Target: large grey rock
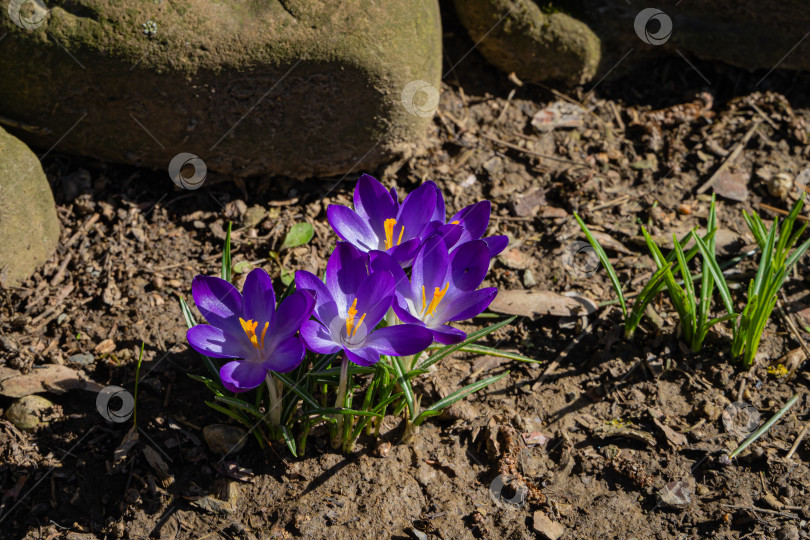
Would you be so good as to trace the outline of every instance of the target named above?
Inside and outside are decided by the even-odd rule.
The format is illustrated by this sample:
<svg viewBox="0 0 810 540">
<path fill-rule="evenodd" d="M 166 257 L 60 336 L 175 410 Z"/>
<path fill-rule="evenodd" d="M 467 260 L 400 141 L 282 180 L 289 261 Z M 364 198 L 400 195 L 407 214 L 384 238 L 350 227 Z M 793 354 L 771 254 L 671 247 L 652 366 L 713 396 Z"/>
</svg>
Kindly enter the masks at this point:
<svg viewBox="0 0 810 540">
<path fill-rule="evenodd" d="M 632 47 L 633 51 L 620 67 L 661 55 L 691 55 L 706 60 L 716 60 L 747 69 L 773 69 L 810 70 L 810 39 L 804 39 L 810 27 L 810 4 L 805 0 L 764 1 L 758 0 L 720 0 L 709 2 L 685 2 L 677 0 L 663 0 L 654 4 L 654 8 L 643 4 L 629 4 L 624 0 L 605 0 L 591 1 L 580 0 L 566 3 L 572 14 L 589 25 L 602 41 L 604 53 L 600 70 L 606 71 L 615 65 Z M 685 63 L 684 71 L 691 68 Z M 671 24 L 671 34 L 667 31 Z"/>
<path fill-rule="evenodd" d="M 652 7 L 620 0 L 565 0 L 549 3 L 532 0 L 454 0 L 457 15 L 484 56 L 495 66 L 530 82 L 557 82 L 565 84 L 582 84 L 601 76 L 625 74 L 638 64 L 668 55 L 694 56 L 706 60 L 716 60 L 747 69 L 778 69 L 810 70 L 810 39 L 805 39 L 810 25 L 810 4 L 805 0 L 788 0 L 783 2 L 750 0 L 721 0 L 714 2 L 683 2 L 679 0 L 663 0 Z M 684 62 L 684 70 L 693 69 Z"/>
<path fill-rule="evenodd" d="M 35 269 L 46 261 L 55 249 L 59 236 L 59 225 L 52 193 L 37 156 L 22 142 L 0 128 L 0 229 L 3 233 L 3 239 L 0 243 L 0 282 L 6 285 L 17 285 L 32 274 Z"/>
<path fill-rule="evenodd" d="M 24 16 L 18 26 L 11 17 L 0 17 L 0 35 L 8 33 L 0 44 L 0 114 L 29 127 L 16 133 L 30 143 L 46 148 L 57 143 L 58 151 L 165 169 L 178 152 L 198 155 L 208 169 L 241 176 L 278 174 L 299 177 L 335 174 L 375 165 L 409 150 L 424 137 L 432 110 L 421 106 L 434 95 L 424 92 L 408 95 L 411 81 L 422 81 L 438 89 L 441 65 L 441 27 L 437 0 L 340 1 L 280 0 L 249 2 L 238 0 L 149 1 L 145 0 L 79 0 L 54 4 L 46 14 Z"/>
<path fill-rule="evenodd" d="M 455 8 L 459 19 L 488 61 L 505 72 L 515 72 L 518 77 L 529 82 L 557 82 L 566 85 L 573 85 L 587 82 L 595 75 L 600 59 L 600 42 L 587 25 L 562 12 L 545 13 L 533 0 L 455 0 Z"/>
</svg>

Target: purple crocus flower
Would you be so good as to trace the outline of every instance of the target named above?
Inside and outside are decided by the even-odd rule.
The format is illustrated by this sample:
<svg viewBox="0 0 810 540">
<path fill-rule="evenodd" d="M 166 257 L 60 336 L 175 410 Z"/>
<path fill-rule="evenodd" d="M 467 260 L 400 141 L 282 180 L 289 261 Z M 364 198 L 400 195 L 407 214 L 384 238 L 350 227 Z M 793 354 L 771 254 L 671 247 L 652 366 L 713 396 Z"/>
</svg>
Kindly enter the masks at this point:
<svg viewBox="0 0 810 540">
<path fill-rule="evenodd" d="M 365 173 L 360 178 L 354 190 L 354 210 L 340 205 L 330 205 L 327 209 L 327 217 L 331 226 L 339 237 L 364 253 L 374 250 L 384 251 L 390 254 L 404 267 L 409 266 L 423 239 L 423 231 L 433 217 L 436 203 L 436 186 L 432 182 L 424 184 L 406 196 L 402 204 L 398 203 L 395 190 L 388 191 L 380 182 Z"/>
<path fill-rule="evenodd" d="M 392 305 L 395 292 L 395 279 L 388 271 L 369 272 L 369 256 L 347 242 L 338 242 L 327 264 L 325 282 L 307 271 L 297 271 L 295 277 L 297 290 L 314 291 L 316 299 L 314 313 L 316 319 L 305 322 L 301 328 L 301 336 L 307 347 L 317 353 L 330 354 L 343 350 L 347 359 L 359 366 L 370 366 L 379 361 L 381 355 L 404 356 L 418 353 L 427 348 L 433 340 L 433 335 L 422 326 L 406 324 L 375 329 Z M 398 263 L 390 256 L 380 252 L 379 257 L 387 259 L 389 265 L 402 271 Z"/>
<path fill-rule="evenodd" d="M 433 235 L 426 240 L 414 260 L 410 282 L 402 269 L 391 263 L 389 259 L 372 255 L 372 269 L 376 271 L 388 270 L 396 279 L 396 298 L 393 308 L 396 315 L 405 323 L 423 326 L 430 330 L 436 342 L 444 344 L 458 343 L 467 337 L 465 333 L 448 325 L 447 322 L 466 320 L 484 311 L 496 296 L 497 287 L 477 289 L 485 278 L 490 260 L 489 248 L 484 240 L 474 240 L 464 243 L 448 254 L 445 242 L 440 235 Z"/>
<path fill-rule="evenodd" d="M 257 268 L 251 271 L 245 279 L 242 295 L 231 283 L 219 278 L 199 275 L 192 281 L 192 294 L 198 308 L 209 324 L 198 324 L 187 331 L 187 339 L 190 346 L 199 353 L 216 358 L 237 358 L 221 367 L 220 376 L 224 387 L 233 392 L 244 392 L 257 387 L 264 381 L 268 371 L 287 372 L 296 368 L 305 357 L 305 349 L 300 339 L 295 336 L 302 323 L 310 317 L 315 303 L 311 293 L 297 291 L 283 300 L 276 311 L 276 300 L 271 279 L 265 271 Z"/>
<path fill-rule="evenodd" d="M 427 182 L 434 188 L 436 201 L 430 223 L 423 233 L 423 238 L 437 233 L 443 236 L 448 247 L 457 246 L 470 241 L 481 239 L 486 243 L 491 258 L 496 256 L 504 250 L 508 243 L 508 237 L 501 235 L 482 238 L 488 227 L 491 210 L 491 203 L 487 200 L 480 201 L 464 208 L 454 215 L 449 221 L 445 223 L 445 204 L 441 190 L 431 182 Z M 458 225 L 462 228 L 459 232 L 456 228 L 450 228 L 451 225 Z"/>
</svg>

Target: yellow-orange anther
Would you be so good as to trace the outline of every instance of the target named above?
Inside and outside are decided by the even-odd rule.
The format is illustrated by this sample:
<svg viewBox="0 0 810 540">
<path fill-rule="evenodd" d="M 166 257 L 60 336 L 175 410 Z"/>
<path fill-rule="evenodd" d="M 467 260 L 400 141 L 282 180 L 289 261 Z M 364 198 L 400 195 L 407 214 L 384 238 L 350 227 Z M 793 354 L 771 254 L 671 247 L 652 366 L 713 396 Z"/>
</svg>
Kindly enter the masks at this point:
<svg viewBox="0 0 810 540">
<path fill-rule="evenodd" d="M 246 321 L 240 317 L 240 323 L 244 331 L 250 340 L 254 348 L 261 350 L 264 346 L 266 333 L 269 327 L 269 322 L 266 322 L 259 338 L 256 334 L 256 329 L 258 325 L 257 321 L 250 320 Z"/>
<path fill-rule="evenodd" d="M 444 288 L 440 289 L 437 287 L 434 288 L 434 293 L 430 304 L 427 304 L 425 288 L 423 284 L 422 288 L 422 309 L 419 313 L 428 316 L 433 314 L 441 301 L 446 294 L 449 287 L 449 282 L 447 282 Z"/>
<path fill-rule="evenodd" d="M 357 302 L 357 298 L 355 298 L 352 303 L 348 310 L 346 322 L 346 332 L 348 337 L 352 337 L 356 333 L 358 328 L 362 325 L 364 319 L 367 313 L 362 314 L 362 315 L 355 326 L 355 318 L 358 312 L 356 308 Z"/>
<path fill-rule="evenodd" d="M 451 224 L 459 224 L 459 221 L 458 220 L 454 220 L 449 223 Z"/>
<path fill-rule="evenodd" d="M 385 246 L 386 250 L 391 249 L 394 245 L 394 231 L 396 224 L 396 219 L 390 218 L 384 221 L 385 239 Z M 396 245 L 400 245 L 404 232 L 404 226 L 402 226 L 397 240 Z"/>
</svg>

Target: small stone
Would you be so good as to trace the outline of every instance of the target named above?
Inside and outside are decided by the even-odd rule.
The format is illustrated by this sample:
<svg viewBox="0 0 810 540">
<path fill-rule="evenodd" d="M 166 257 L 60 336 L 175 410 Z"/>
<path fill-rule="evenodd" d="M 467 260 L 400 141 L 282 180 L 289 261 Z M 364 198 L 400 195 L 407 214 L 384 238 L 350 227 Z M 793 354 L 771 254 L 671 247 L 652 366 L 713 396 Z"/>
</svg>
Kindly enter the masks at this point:
<svg viewBox="0 0 810 540">
<path fill-rule="evenodd" d="M 100 342 L 93 350 L 98 354 L 108 354 L 114 352 L 116 348 L 116 344 L 113 340 L 108 338 Z"/>
<path fill-rule="evenodd" d="M 428 540 L 428 536 L 423 532 L 415 528 L 411 528 L 412 535 L 417 539 L 420 540 Z"/>
<path fill-rule="evenodd" d="M 29 395 L 15 401 L 8 409 L 5 414 L 9 421 L 21 430 L 32 431 L 38 427 L 48 425 L 48 420 L 51 416 L 45 412 L 53 408 L 54 404 L 48 400 L 38 395 Z"/>
<path fill-rule="evenodd" d="M 793 179 L 790 174 L 782 172 L 777 174 L 770 178 L 767 182 L 768 191 L 773 196 L 785 200 L 793 187 Z"/>
<path fill-rule="evenodd" d="M 531 288 L 537 285 L 536 281 L 531 270 L 527 269 L 524 273 L 523 278 L 523 283 L 526 288 Z"/>
<path fill-rule="evenodd" d="M 263 207 L 259 205 L 255 205 L 248 208 L 243 216 L 242 221 L 243 227 L 246 229 L 250 229 L 256 227 L 264 218 L 267 214 L 267 210 Z"/>
<path fill-rule="evenodd" d="M 800 536 L 799 529 L 794 525 L 790 524 L 786 524 L 776 531 L 776 540 L 799 540 Z"/>
<path fill-rule="evenodd" d="M 551 520 L 541 511 L 536 511 L 533 516 L 533 527 L 534 531 L 540 533 L 542 537 L 551 540 L 556 540 L 562 537 L 565 532 L 565 528 L 558 523 Z"/>
<path fill-rule="evenodd" d="M 92 364 L 94 361 L 94 355 L 89 353 L 80 353 L 71 356 L 68 358 L 68 362 L 75 365 L 84 366 Z"/>
<path fill-rule="evenodd" d="M 213 424 L 203 428 L 203 436 L 210 449 L 215 453 L 220 454 L 234 454 L 239 452 L 246 444 L 247 434 L 243 428 L 222 424 Z"/>
<path fill-rule="evenodd" d="M 661 504 L 673 508 L 686 508 L 691 502 L 691 494 L 686 485 L 682 482 L 671 482 L 663 487 L 658 493 Z"/>
</svg>

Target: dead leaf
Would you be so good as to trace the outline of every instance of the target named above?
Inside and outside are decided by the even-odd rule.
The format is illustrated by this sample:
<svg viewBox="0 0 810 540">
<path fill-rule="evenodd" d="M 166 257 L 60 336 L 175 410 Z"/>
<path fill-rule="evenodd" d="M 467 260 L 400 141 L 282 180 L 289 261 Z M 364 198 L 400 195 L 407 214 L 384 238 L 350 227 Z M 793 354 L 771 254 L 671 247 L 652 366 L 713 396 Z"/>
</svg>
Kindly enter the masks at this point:
<svg viewBox="0 0 810 540">
<path fill-rule="evenodd" d="M 676 431 L 660 421 L 656 418 L 653 418 L 653 421 L 658 428 L 663 432 L 668 442 L 672 444 L 673 447 L 677 447 L 685 445 L 687 442 L 687 438 L 682 434 Z"/>
<path fill-rule="evenodd" d="M 525 254 L 517 248 L 513 248 L 505 251 L 499 257 L 502 263 L 508 267 L 515 270 L 520 270 L 528 268 L 533 264 L 533 258 Z"/>
<path fill-rule="evenodd" d="M 98 344 L 94 349 L 95 353 L 100 355 L 104 354 L 108 354 L 114 352 L 116 348 L 115 342 L 111 339 L 105 339 Z"/>
<path fill-rule="evenodd" d="M 240 466 L 236 463 L 231 461 L 219 461 L 212 464 L 213 468 L 222 475 L 247 483 L 254 483 L 254 474 L 251 469 L 245 468 Z"/>
<path fill-rule="evenodd" d="M 156 450 L 154 450 L 151 446 L 147 445 L 143 449 L 144 457 L 145 455 L 147 461 L 157 474 L 161 481 L 164 487 L 168 487 L 172 485 L 175 480 L 169 472 L 169 467 Z"/>
<path fill-rule="evenodd" d="M 556 101 L 536 113 L 531 122 L 533 126 L 541 132 L 548 132 L 558 128 L 576 128 L 582 126 L 583 122 L 583 116 L 587 112 L 584 108 L 566 101 Z"/>
<path fill-rule="evenodd" d="M 3 369 L 0 373 L 0 394 L 8 397 L 17 398 L 37 393 L 48 392 L 60 394 L 69 390 L 80 389 L 98 392 L 104 387 L 88 379 L 84 373 L 59 364 L 49 364 L 42 366 L 37 366 L 30 373 L 22 374 L 15 370 Z"/>
<path fill-rule="evenodd" d="M 749 175 L 741 172 L 731 172 L 727 170 L 723 170 L 718 175 L 713 185 L 714 192 L 721 196 L 731 200 L 742 202 L 746 200 L 748 196 L 748 191 L 747 184 L 749 179 Z"/>
<path fill-rule="evenodd" d="M 536 315 L 549 315 L 567 317 L 593 313 L 598 309 L 596 303 L 581 295 L 569 296 L 547 291 L 504 290 L 499 292 L 489 307 L 490 310 L 500 313 L 532 317 Z"/>
</svg>

